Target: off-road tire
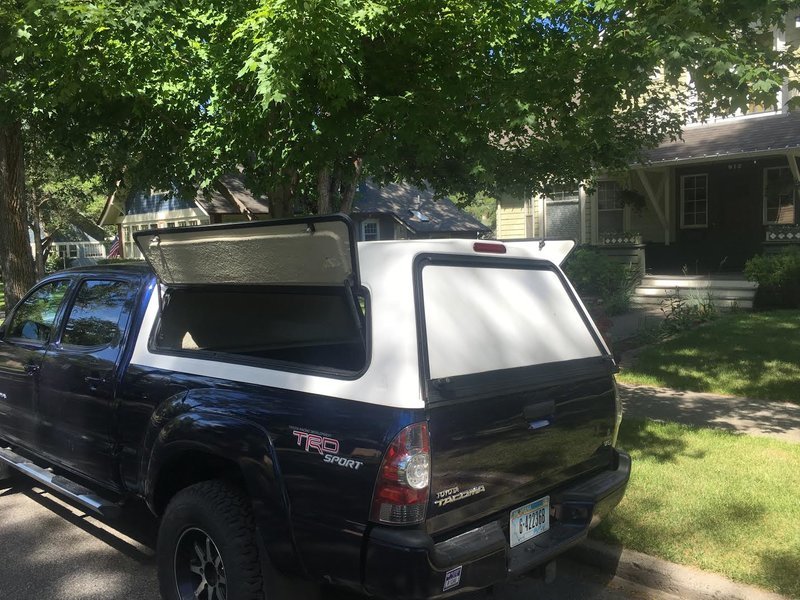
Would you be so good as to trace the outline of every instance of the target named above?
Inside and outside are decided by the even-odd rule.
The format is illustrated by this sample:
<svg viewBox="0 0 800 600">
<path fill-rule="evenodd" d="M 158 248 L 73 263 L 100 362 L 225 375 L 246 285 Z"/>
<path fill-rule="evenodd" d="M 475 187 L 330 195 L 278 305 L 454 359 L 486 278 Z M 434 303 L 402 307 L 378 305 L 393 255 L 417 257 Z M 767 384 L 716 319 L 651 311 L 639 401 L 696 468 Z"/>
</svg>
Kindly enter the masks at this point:
<svg viewBox="0 0 800 600">
<path fill-rule="evenodd" d="M 195 600 L 195 593 L 179 592 L 179 580 L 187 587 L 186 565 L 182 559 L 190 536 L 206 535 L 212 542 L 224 567 L 224 595 L 219 595 L 220 600 L 263 600 L 262 564 L 260 560 L 255 525 L 249 500 L 241 490 L 232 484 L 221 480 L 214 480 L 199 483 L 184 489 L 174 496 L 163 515 L 158 534 L 157 553 L 158 576 L 161 594 L 164 600 Z M 205 600 L 207 596 L 207 588 L 200 596 Z M 219 579 L 219 574 L 214 570 L 213 578 Z"/>
</svg>

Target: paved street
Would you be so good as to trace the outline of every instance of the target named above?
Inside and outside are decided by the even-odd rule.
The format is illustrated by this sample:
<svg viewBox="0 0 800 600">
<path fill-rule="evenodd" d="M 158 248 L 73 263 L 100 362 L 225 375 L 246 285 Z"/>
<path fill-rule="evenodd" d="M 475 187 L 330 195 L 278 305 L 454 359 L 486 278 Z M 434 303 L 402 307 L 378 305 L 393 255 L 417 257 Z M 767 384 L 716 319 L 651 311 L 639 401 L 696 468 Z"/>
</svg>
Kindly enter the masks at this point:
<svg viewBox="0 0 800 600">
<path fill-rule="evenodd" d="M 158 598 L 153 551 L 155 524 L 144 511 L 133 511 L 112 528 L 37 487 L 18 475 L 9 481 L 0 481 L 0 540 L 3 550 L 0 566 L 0 588 L 2 597 L 20 600 L 153 600 Z M 640 587 L 563 559 L 559 563 L 559 579 L 550 586 L 528 578 L 485 592 L 468 595 L 466 600 L 521 600 L 531 598 L 546 600 L 616 600 L 650 598 L 667 600 L 673 597 Z M 351 600 L 348 594 L 328 593 L 329 600 Z"/>
</svg>

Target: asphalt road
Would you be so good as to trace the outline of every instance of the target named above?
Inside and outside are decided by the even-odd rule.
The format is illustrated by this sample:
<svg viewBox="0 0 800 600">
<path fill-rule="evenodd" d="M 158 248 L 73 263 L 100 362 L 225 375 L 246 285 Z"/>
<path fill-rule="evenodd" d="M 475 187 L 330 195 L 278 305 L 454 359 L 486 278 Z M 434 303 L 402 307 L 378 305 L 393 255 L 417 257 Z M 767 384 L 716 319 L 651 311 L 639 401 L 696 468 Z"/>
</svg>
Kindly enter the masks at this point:
<svg viewBox="0 0 800 600">
<path fill-rule="evenodd" d="M 159 598 L 155 572 L 154 547 L 157 525 L 145 510 L 132 509 L 113 527 L 94 518 L 20 476 L 0 482 L 0 597 L 18 600 L 155 600 Z M 650 599 L 669 600 L 671 596 L 631 584 L 612 575 L 595 571 L 561 558 L 558 565 L 559 576 L 553 585 L 528 578 L 462 597 L 466 600 L 519 600 L 535 598 L 542 600 L 599 600 Z M 352 596 L 338 592 L 327 592 L 325 600 L 350 600 Z"/>
</svg>

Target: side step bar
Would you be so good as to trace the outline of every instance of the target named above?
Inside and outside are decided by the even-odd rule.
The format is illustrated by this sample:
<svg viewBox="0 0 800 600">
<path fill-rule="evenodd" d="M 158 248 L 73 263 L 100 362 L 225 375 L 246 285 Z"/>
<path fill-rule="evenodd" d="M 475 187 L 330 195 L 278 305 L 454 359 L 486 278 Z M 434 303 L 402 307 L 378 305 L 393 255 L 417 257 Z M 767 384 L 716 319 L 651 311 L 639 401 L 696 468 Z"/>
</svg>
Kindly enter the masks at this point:
<svg viewBox="0 0 800 600">
<path fill-rule="evenodd" d="M 105 518 L 114 518 L 118 516 L 120 507 L 116 504 L 100 497 L 90 490 L 64 477 L 55 474 L 49 470 L 41 467 L 14 452 L 9 448 L 0 448 L 0 464 L 5 464 L 17 470 L 30 477 L 39 483 L 87 509 Z"/>
</svg>

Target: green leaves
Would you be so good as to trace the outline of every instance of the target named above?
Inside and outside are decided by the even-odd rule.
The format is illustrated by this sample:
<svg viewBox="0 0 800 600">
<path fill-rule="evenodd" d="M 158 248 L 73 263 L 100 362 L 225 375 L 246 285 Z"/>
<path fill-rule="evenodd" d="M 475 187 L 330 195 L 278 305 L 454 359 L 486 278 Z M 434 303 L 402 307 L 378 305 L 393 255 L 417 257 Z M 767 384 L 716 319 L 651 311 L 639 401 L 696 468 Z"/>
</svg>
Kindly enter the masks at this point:
<svg viewBox="0 0 800 600">
<path fill-rule="evenodd" d="M 126 177 L 146 185 L 208 181 L 225 170 L 242 167 L 265 190 L 288 185 L 294 198 L 316 194 L 316 176 L 322 167 L 350 173 L 355 159 L 363 159 L 364 170 L 380 179 L 427 180 L 442 192 L 534 188 L 556 180 L 584 179 L 598 169 L 617 169 L 636 159 L 641 149 L 679 131 L 685 118 L 741 109 L 775 95 L 785 77 L 799 66 L 792 50 L 774 50 L 770 31 L 793 2 L 749 0 L 721 3 L 715 0 L 557 0 L 479 2 L 475 0 L 243 0 L 165 3 L 154 0 L 26 0 L 0 9 L 0 102 L 63 145 L 91 155 L 109 172 L 125 163 Z M 693 107 L 683 100 L 697 98 Z"/>
</svg>

